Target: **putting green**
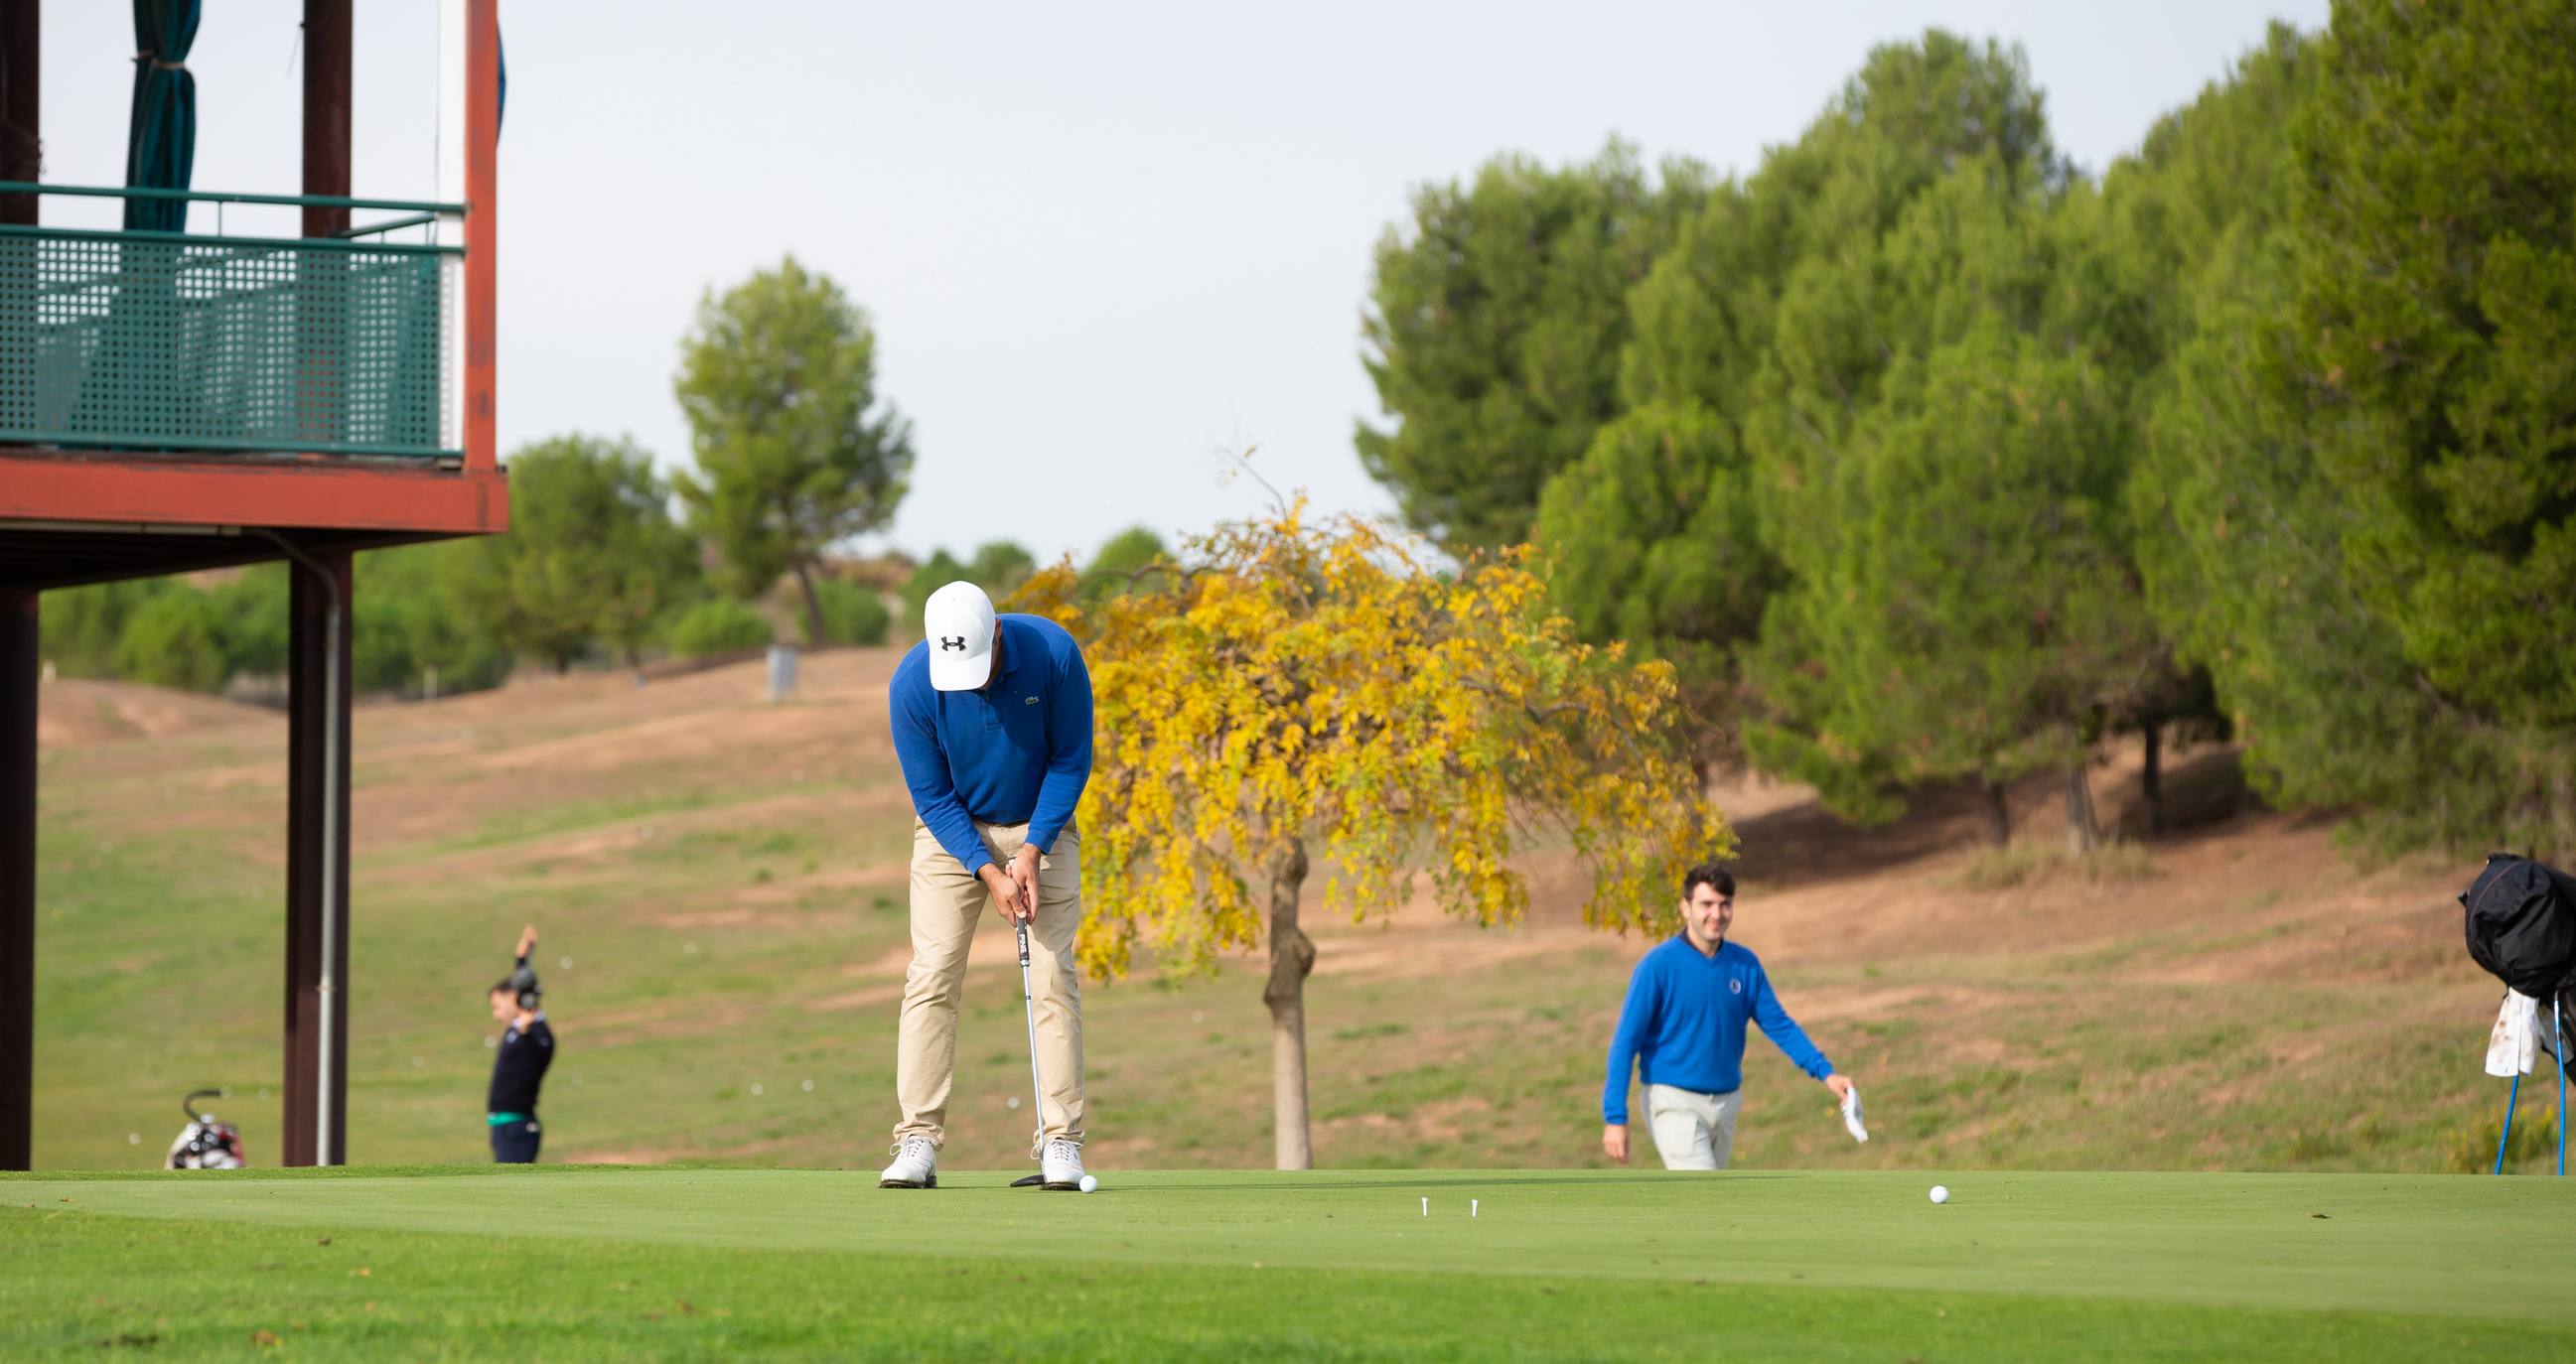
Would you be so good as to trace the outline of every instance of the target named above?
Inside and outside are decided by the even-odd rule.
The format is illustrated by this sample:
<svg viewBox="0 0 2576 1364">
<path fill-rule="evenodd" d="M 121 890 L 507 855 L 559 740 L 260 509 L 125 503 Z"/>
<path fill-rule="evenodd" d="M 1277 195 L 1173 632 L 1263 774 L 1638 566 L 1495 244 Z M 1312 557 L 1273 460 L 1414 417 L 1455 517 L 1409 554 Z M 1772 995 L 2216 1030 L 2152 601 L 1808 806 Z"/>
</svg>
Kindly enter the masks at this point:
<svg viewBox="0 0 2576 1364">
<path fill-rule="evenodd" d="M 2576 1354 L 2576 1187 L 2553 1180 L 2394 1176 L 1740 1171 L 1713 1177 L 1644 1172 L 1116 1172 L 1091 1196 L 1006 1188 L 1010 1174 L 950 1172 L 935 1192 L 880 1191 L 866 1172 L 716 1169 L 542 1169 L 0 1178 L 0 1353 L 90 1352 L 123 1336 L 209 1348 L 249 1347 L 259 1333 L 324 1354 L 477 1354 L 498 1321 L 544 1332 L 543 1358 L 763 1350 L 834 1355 L 971 1353 L 1064 1357 L 1230 1353 L 1302 1358 L 1754 1354 L 2203 1357 L 2263 1349 L 2303 1356 L 2445 1358 L 2466 1349 Z M 1925 1198 L 1936 1177 L 1955 1191 L 1946 1207 Z"/>
</svg>

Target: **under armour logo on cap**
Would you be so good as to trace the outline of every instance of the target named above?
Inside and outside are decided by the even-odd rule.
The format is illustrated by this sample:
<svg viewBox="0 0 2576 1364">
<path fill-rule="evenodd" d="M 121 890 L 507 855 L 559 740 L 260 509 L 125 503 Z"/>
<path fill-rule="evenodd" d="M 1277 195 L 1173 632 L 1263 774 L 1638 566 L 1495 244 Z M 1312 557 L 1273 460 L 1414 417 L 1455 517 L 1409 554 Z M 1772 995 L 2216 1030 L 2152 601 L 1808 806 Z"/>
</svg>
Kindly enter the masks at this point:
<svg viewBox="0 0 2576 1364">
<path fill-rule="evenodd" d="M 930 685 L 941 692 L 984 688 L 995 675 L 997 622 L 989 597 L 973 583 L 960 581 L 943 585 L 924 602 L 922 639 L 936 647 L 926 648 Z"/>
</svg>

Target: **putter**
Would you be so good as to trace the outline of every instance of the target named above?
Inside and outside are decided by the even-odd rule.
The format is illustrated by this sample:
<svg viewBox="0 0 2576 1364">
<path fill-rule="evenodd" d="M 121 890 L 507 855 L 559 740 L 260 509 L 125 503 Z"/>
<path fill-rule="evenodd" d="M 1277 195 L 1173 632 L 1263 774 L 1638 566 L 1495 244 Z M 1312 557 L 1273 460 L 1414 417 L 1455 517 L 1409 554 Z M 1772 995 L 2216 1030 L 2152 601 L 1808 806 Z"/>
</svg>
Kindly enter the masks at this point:
<svg viewBox="0 0 2576 1364">
<path fill-rule="evenodd" d="M 1037 1125 L 1037 1145 L 1043 1146 L 1043 1090 L 1034 1031 L 1034 1007 L 1029 944 L 1028 920 L 1017 920 L 1017 940 L 1019 965 L 1023 975 L 1024 1013 L 1026 1018 L 1033 1087 L 1033 1111 Z M 1014 1181 L 1011 1187 L 1037 1187 L 1043 1184 L 1043 1173 L 1030 1175 Z"/>
</svg>

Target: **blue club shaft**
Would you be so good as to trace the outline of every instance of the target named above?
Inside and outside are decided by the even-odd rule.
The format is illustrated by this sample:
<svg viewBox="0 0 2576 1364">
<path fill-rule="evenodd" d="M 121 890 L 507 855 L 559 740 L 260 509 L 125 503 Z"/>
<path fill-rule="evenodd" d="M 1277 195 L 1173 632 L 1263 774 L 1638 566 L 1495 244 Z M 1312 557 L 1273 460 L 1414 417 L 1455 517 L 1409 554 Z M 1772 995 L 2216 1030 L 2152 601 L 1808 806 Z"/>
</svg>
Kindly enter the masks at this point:
<svg viewBox="0 0 2576 1364">
<path fill-rule="evenodd" d="M 2509 1089 L 2508 1105 L 2500 1135 L 2493 1174 L 2502 1175 L 2518 1093 L 2520 1076 L 2516 1073 Z"/>
</svg>

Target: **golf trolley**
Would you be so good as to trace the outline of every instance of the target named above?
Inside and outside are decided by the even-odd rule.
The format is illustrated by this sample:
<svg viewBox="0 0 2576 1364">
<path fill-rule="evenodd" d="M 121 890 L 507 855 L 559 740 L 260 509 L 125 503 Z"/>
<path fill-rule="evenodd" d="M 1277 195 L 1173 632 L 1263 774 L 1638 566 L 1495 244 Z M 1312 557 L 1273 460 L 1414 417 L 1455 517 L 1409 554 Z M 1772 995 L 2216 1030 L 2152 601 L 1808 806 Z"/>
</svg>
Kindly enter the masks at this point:
<svg viewBox="0 0 2576 1364">
<path fill-rule="evenodd" d="M 2571 1018 L 2576 1007 L 2576 877 L 2534 861 L 2507 853 L 2492 853 L 2469 889 L 2458 897 L 2463 905 L 2468 951 L 2477 962 L 2509 986 L 2505 1018 L 2499 1018 L 2497 1037 L 2507 1036 L 2507 1021 L 2518 1007 L 2530 1017 L 2534 1055 L 2544 1053 L 2556 1063 L 2558 1093 L 2556 1174 L 2565 1176 L 2568 1112 L 2567 1071 Z M 2507 1157 L 2523 1062 L 2512 1058 L 2513 1074 L 2493 1172 L 2501 1175 Z"/>
<path fill-rule="evenodd" d="M 193 1090 L 183 1100 L 183 1108 L 190 1120 L 170 1147 L 165 1164 L 165 1169 L 239 1169 L 247 1165 L 238 1130 L 211 1113 L 199 1112 L 196 1101 L 205 1097 L 224 1098 L 228 1092 L 219 1088 Z"/>
</svg>

